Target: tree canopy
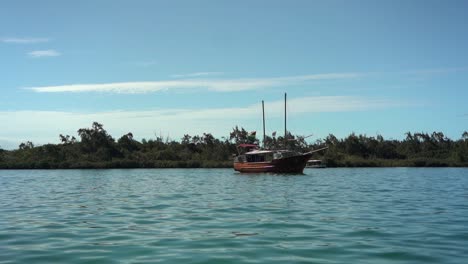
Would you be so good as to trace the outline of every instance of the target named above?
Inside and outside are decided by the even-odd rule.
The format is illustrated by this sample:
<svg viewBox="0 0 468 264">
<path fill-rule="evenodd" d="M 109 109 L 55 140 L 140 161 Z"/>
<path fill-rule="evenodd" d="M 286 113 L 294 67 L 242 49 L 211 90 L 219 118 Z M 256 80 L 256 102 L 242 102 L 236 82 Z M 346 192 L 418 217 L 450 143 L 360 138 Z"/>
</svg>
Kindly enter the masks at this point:
<svg viewBox="0 0 468 264">
<path fill-rule="evenodd" d="M 39 168 L 43 169 L 52 168 L 124 168 L 221 167 L 232 167 L 232 155 L 237 153 L 236 145 L 243 143 L 260 143 L 258 139 L 242 127 L 235 126 L 227 138 L 216 139 L 211 133 L 204 133 L 200 135 L 184 135 L 179 141 L 168 138 L 157 137 L 152 139 L 135 140 L 133 133 L 128 132 L 116 140 L 105 130 L 102 124 L 95 122 L 88 128 L 82 128 L 77 130 L 78 138 L 68 135 L 59 135 L 59 144 L 49 144 L 38 146 L 29 141 L 20 144 L 17 150 L 0 150 L 0 168 L 6 169 Z M 468 166 L 468 132 L 465 131 L 458 140 L 453 140 L 447 137 L 441 132 L 426 133 L 422 132 L 411 133 L 407 132 L 403 140 L 384 139 L 382 135 L 370 136 L 353 133 L 341 139 L 332 134 L 308 144 L 304 136 L 287 133 L 286 137 L 265 136 L 264 147 L 270 149 L 279 149 L 286 148 L 303 152 L 328 146 L 328 150 L 320 153 L 315 153 L 315 158 L 324 159 L 329 166 L 346 166 L 350 167 L 359 166 Z"/>
</svg>

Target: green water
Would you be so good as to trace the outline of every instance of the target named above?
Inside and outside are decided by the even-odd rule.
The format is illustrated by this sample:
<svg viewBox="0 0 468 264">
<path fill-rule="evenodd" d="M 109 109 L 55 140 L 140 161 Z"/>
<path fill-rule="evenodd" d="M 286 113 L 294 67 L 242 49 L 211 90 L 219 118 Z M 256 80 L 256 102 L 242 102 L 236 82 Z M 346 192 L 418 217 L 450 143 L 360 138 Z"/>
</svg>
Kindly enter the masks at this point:
<svg viewBox="0 0 468 264">
<path fill-rule="evenodd" d="M 306 170 L 304 175 L 242 175 L 227 169 L 114 170 L 0 171 L 0 263 L 258 263 L 467 263 L 468 257 L 468 169 L 416 169 L 393 168 L 389 169 L 340 169 Z"/>
</svg>

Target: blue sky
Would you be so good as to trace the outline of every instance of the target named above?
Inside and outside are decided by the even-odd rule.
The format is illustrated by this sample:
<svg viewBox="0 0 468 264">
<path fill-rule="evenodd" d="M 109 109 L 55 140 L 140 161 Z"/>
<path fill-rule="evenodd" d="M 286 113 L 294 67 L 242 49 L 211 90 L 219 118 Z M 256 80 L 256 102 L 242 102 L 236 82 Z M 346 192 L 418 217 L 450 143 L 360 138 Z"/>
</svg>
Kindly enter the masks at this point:
<svg viewBox="0 0 468 264">
<path fill-rule="evenodd" d="M 98 120 L 116 138 L 130 131 L 139 139 L 164 135 L 178 140 L 183 134 L 213 133 L 217 137 L 227 136 L 235 125 L 261 132 L 261 99 L 266 102 L 267 132 L 282 131 L 282 100 L 284 92 L 288 93 L 289 129 L 295 134 L 314 135 L 311 141 L 332 133 L 342 138 L 352 132 L 402 139 L 406 131 L 443 131 L 448 137 L 459 138 L 468 127 L 468 50 L 468 3 L 464 1 L 76 1 L 2 1 L 0 11 L 0 123 L 0 147 L 16 148 L 20 142 L 30 140 L 37 144 L 58 143 L 58 134 L 76 135 L 76 130 Z"/>
</svg>

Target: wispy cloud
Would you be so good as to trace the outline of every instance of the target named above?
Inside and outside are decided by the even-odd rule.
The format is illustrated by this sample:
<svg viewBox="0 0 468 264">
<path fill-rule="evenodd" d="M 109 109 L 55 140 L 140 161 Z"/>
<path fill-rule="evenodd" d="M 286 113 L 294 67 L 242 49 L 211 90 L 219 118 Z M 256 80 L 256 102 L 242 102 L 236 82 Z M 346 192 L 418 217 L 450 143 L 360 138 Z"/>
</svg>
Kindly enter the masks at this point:
<svg viewBox="0 0 468 264">
<path fill-rule="evenodd" d="M 154 132 L 158 132 L 162 129 L 173 137 L 180 138 L 184 133 L 195 134 L 200 134 L 204 132 L 210 132 L 217 136 L 224 136 L 237 124 L 249 125 L 256 128 L 261 122 L 261 104 L 254 104 L 246 106 L 237 107 L 193 109 L 187 108 L 128 111 L 112 111 L 91 113 L 48 111 L 12 111 L 0 112 L 0 123 L 11 124 L 8 128 L 0 131 L 0 138 L 7 138 L 11 141 L 32 140 L 37 143 L 58 142 L 58 134 L 71 134 L 76 135 L 77 128 L 88 127 L 94 120 L 103 123 L 110 134 L 116 137 L 130 131 L 134 133 L 138 138 L 154 136 Z M 322 112 L 348 112 L 373 110 L 412 105 L 407 102 L 401 102 L 383 98 L 372 98 L 349 96 L 321 96 L 315 97 L 292 98 L 289 101 L 288 114 L 293 115 Z M 280 125 L 283 113 L 283 101 L 278 101 L 266 102 L 266 112 L 269 119 L 277 119 Z M 35 128 L 34 136 L 30 132 L 31 127 Z"/>
<path fill-rule="evenodd" d="M 215 76 L 223 75 L 225 73 L 223 72 L 194 72 L 196 73 L 180 74 L 176 74 L 169 76 L 172 78 L 187 78 L 198 77 Z"/>
<path fill-rule="evenodd" d="M 32 51 L 28 53 L 29 56 L 34 58 L 49 57 L 56 57 L 61 55 L 61 53 L 55 50 L 51 49 L 47 50 L 40 50 Z"/>
<path fill-rule="evenodd" d="M 7 43 L 26 44 L 41 43 L 48 42 L 51 40 L 47 38 L 22 38 L 12 37 L 8 37 L 6 38 L 0 38 L 1 42 Z"/>
<path fill-rule="evenodd" d="M 195 79 L 173 80 L 145 82 L 127 82 L 113 83 L 91 84 L 74 84 L 53 86 L 29 87 L 25 89 L 30 89 L 36 92 L 48 93 L 67 92 L 97 92 L 120 93 L 143 93 L 156 92 L 177 89 L 204 88 L 212 91 L 223 92 L 230 92 L 251 90 L 279 86 L 285 86 L 298 84 L 310 81 L 319 80 L 342 79 L 355 78 L 362 75 L 355 73 L 328 73 L 326 74 L 318 74 L 295 76 L 286 77 L 266 78 L 234 79 Z"/>
</svg>

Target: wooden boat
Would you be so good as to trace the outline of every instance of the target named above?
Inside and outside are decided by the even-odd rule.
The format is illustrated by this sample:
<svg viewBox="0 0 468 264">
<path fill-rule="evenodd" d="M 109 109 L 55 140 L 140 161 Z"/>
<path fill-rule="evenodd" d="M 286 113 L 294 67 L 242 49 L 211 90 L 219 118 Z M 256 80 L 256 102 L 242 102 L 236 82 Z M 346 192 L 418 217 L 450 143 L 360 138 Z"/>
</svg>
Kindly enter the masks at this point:
<svg viewBox="0 0 468 264">
<path fill-rule="evenodd" d="M 252 150 L 236 157 L 234 163 L 234 170 L 245 173 L 262 173 L 266 172 L 277 173 L 302 173 L 307 162 L 312 155 L 312 152 L 305 153 L 301 153 L 285 150 Z"/>
<path fill-rule="evenodd" d="M 289 150 L 276 150 L 260 149 L 258 145 L 254 144 L 240 144 L 238 147 L 238 154 L 234 159 L 234 170 L 244 173 L 263 173 L 267 172 L 274 173 L 302 173 L 305 167 L 307 162 L 311 157 L 313 153 L 327 148 L 324 148 L 305 153 L 301 153 Z M 264 105 L 262 100 L 263 120 L 263 131 L 264 137 L 263 142 L 265 142 L 265 128 Z M 286 124 L 286 93 L 285 96 L 285 140 L 287 135 Z"/>
</svg>

